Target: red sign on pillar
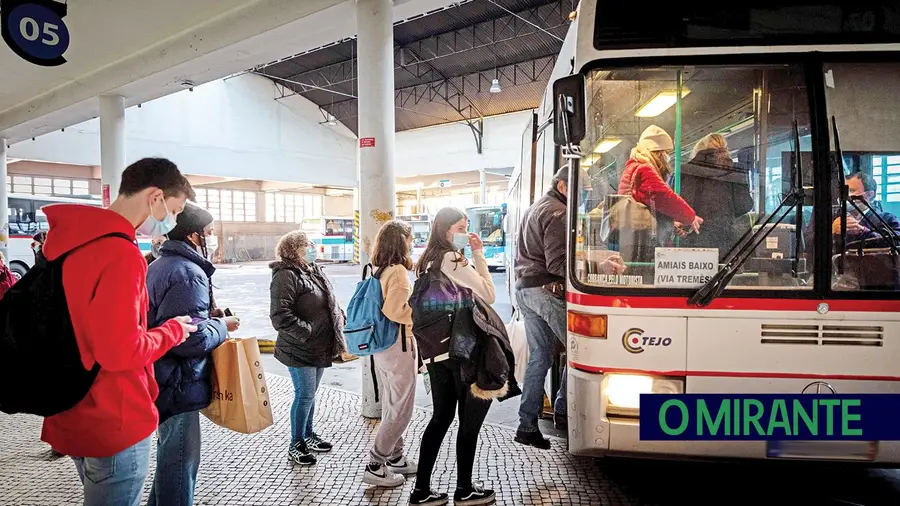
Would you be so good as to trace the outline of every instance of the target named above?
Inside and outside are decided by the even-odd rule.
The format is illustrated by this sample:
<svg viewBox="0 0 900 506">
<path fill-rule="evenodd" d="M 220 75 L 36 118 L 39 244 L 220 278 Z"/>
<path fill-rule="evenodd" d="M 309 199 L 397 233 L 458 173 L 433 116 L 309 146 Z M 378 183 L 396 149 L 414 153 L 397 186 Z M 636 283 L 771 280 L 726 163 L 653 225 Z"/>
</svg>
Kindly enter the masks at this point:
<svg viewBox="0 0 900 506">
<path fill-rule="evenodd" d="M 375 147 L 375 138 L 373 137 L 366 137 L 364 138 L 360 138 L 360 148 L 366 148 Z"/>
<path fill-rule="evenodd" d="M 107 208 L 111 205 L 110 198 L 110 186 L 107 184 L 102 184 L 102 202 L 103 208 Z"/>
</svg>

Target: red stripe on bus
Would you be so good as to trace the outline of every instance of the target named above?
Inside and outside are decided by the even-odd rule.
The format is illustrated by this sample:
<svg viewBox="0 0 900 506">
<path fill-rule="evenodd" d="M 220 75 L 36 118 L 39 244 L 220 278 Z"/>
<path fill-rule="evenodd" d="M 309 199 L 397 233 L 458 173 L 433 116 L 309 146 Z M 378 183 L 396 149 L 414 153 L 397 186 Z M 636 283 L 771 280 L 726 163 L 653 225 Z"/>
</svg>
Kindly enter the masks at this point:
<svg viewBox="0 0 900 506">
<path fill-rule="evenodd" d="M 570 292 L 566 295 L 568 302 L 579 305 L 601 307 L 609 307 L 699 310 L 705 309 L 718 310 L 800 311 L 816 311 L 819 304 L 823 302 L 828 304 L 830 311 L 877 312 L 900 312 L 900 300 L 830 300 L 755 298 L 729 298 L 721 297 L 713 300 L 710 305 L 702 308 L 688 305 L 687 298 L 679 297 L 614 296 L 590 295 Z"/>
<path fill-rule="evenodd" d="M 704 371 L 690 371 L 686 370 L 664 371 L 600 367 L 585 365 L 570 361 L 569 365 L 575 369 L 586 372 L 599 374 L 614 373 L 643 374 L 657 376 L 672 376 L 681 377 L 690 376 L 713 377 L 746 378 L 789 379 L 854 380 L 879 381 L 900 381 L 900 376 L 856 375 L 830 374 L 796 373 L 764 372 Z"/>
</svg>

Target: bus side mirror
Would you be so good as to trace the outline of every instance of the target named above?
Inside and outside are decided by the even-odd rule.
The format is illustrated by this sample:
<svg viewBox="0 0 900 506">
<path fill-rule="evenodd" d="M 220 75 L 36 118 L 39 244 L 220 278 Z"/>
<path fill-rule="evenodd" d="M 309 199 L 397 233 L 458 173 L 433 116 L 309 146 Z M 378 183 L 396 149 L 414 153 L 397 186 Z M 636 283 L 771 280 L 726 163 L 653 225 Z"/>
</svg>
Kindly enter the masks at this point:
<svg viewBox="0 0 900 506">
<path fill-rule="evenodd" d="M 562 146 L 578 145 L 586 137 L 586 116 L 585 83 L 584 75 L 576 74 L 559 79 L 553 83 L 554 110 L 554 138 L 555 144 Z"/>
</svg>

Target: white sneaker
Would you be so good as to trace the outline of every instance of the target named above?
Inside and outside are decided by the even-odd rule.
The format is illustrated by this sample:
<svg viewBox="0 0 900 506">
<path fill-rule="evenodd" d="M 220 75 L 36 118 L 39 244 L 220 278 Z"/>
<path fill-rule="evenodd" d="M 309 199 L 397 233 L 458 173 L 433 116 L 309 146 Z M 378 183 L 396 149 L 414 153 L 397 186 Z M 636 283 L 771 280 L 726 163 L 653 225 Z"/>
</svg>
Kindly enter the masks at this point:
<svg viewBox="0 0 900 506">
<path fill-rule="evenodd" d="M 383 465 L 378 465 L 370 463 L 366 467 L 363 478 L 364 483 L 375 486 L 391 488 L 403 485 L 405 481 L 405 477 L 399 474 L 390 471 L 388 467 Z"/>
<path fill-rule="evenodd" d="M 392 461 L 388 461 L 386 464 L 387 469 L 392 472 L 402 475 L 415 475 L 418 469 L 416 460 L 407 459 L 404 455 Z"/>
</svg>

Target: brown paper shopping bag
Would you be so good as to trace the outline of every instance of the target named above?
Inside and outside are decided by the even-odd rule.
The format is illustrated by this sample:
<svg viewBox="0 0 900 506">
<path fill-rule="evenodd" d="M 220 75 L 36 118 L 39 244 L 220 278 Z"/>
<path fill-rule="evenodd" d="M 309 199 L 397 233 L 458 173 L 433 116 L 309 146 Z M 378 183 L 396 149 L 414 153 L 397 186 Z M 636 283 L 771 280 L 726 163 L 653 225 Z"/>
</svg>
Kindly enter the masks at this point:
<svg viewBox="0 0 900 506">
<path fill-rule="evenodd" d="M 211 379 L 212 391 L 212 403 L 201 412 L 213 422 L 220 426 L 239 432 L 249 434 L 259 432 L 273 424 L 273 418 L 257 338 L 229 338 L 212 353 L 214 371 Z"/>
</svg>

